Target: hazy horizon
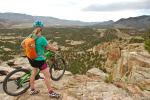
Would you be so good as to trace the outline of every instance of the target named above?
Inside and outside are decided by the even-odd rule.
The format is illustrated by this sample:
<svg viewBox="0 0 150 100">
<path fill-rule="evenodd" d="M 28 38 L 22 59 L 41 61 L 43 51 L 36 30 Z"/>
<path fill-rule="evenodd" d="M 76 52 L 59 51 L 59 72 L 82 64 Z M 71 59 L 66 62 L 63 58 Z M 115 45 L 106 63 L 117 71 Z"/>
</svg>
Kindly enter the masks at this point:
<svg viewBox="0 0 150 100">
<path fill-rule="evenodd" d="M 30 1 L 28 0 L 24 1 L 16 0 L 11 1 L 9 0 L 3 0 L 5 1 L 0 1 L 0 12 L 2 13 L 9 12 L 14 13 L 18 13 L 30 15 L 35 16 L 44 16 L 51 17 L 68 20 L 82 21 L 85 22 L 99 22 L 111 20 L 116 21 L 122 18 L 126 18 L 139 16 L 146 15 L 150 15 L 150 1 L 148 0 L 105 0 L 106 1 L 98 0 L 75 0 L 77 1 L 69 0 L 63 0 L 59 1 L 49 0 L 44 0 L 40 1 L 34 0 Z"/>
<path fill-rule="evenodd" d="M 81 20 L 69 20 L 69 19 L 61 19 L 62 18 L 52 17 L 52 16 L 39 16 L 39 15 L 36 16 L 36 15 L 26 14 L 26 13 L 15 13 L 15 12 L 0 12 L 1 13 L 5 14 L 5 13 L 12 13 L 12 14 L 25 14 L 25 15 L 34 16 L 34 17 L 52 17 L 52 18 L 61 19 L 61 20 L 69 20 L 69 21 L 81 21 L 81 22 L 90 22 L 90 21 L 81 21 Z M 112 19 L 109 19 L 109 20 L 104 20 L 104 21 L 93 21 L 93 22 L 105 22 L 105 21 L 111 21 L 111 20 L 115 22 L 123 18 L 118 19 L 118 20 L 112 20 Z M 139 16 L 150 16 L 150 15 L 139 15 L 139 16 L 134 16 L 134 17 L 139 17 Z M 130 16 L 123 19 L 127 19 L 127 18 L 130 18 Z M 38 21 L 38 18 L 37 18 Z M 91 22 L 92 22 L 92 21 Z"/>
</svg>

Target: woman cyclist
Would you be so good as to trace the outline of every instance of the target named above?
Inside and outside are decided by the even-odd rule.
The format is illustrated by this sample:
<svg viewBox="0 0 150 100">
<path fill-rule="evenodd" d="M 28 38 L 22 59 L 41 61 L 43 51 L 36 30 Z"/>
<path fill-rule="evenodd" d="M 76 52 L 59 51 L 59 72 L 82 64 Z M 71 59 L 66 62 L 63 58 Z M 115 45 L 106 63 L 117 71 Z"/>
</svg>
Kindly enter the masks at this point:
<svg viewBox="0 0 150 100">
<path fill-rule="evenodd" d="M 47 66 L 44 55 L 44 50 L 47 49 L 45 50 L 50 50 L 54 51 L 54 52 L 58 50 L 59 49 L 54 47 L 50 44 L 49 44 L 45 37 L 42 34 L 43 22 L 39 21 L 35 21 L 37 22 L 34 22 L 34 28 L 35 28 L 31 35 L 35 38 L 36 38 L 35 40 L 35 44 L 37 56 L 35 59 L 32 59 L 28 58 L 30 65 L 33 67 L 32 72 L 30 79 L 30 95 L 38 94 L 39 92 L 39 90 L 36 90 L 34 86 L 35 78 L 37 74 L 39 68 L 40 70 L 40 72 L 43 73 L 45 78 L 44 79 L 45 83 L 47 87 L 49 96 L 52 97 L 56 98 L 60 97 L 60 94 L 57 93 L 53 91 L 52 86 L 51 88 L 51 83 L 49 69 Z M 21 43 L 23 46 L 24 41 Z"/>
</svg>

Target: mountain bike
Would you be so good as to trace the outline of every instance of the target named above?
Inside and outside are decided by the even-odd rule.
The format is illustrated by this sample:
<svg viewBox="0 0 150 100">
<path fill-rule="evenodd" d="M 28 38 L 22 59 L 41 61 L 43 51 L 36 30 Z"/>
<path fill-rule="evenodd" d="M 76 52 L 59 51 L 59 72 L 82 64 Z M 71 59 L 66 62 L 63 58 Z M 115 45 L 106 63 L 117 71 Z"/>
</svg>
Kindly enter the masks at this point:
<svg viewBox="0 0 150 100">
<path fill-rule="evenodd" d="M 3 89 L 5 93 L 11 96 L 16 96 L 20 95 L 24 93 L 30 88 L 29 81 L 31 74 L 31 70 L 27 69 L 24 69 L 20 67 L 21 68 L 16 69 L 8 74 L 5 78 L 3 82 Z M 47 65 L 49 66 L 49 70 L 50 74 L 52 80 L 57 81 L 61 79 L 64 74 L 64 73 L 66 69 L 66 65 L 67 66 L 65 61 L 61 55 L 59 54 L 61 53 L 56 53 L 49 50 L 45 53 L 46 61 Z M 40 71 L 39 69 L 37 76 L 36 74 L 35 80 L 39 80 L 37 79 L 41 78 L 40 75 Z"/>
</svg>

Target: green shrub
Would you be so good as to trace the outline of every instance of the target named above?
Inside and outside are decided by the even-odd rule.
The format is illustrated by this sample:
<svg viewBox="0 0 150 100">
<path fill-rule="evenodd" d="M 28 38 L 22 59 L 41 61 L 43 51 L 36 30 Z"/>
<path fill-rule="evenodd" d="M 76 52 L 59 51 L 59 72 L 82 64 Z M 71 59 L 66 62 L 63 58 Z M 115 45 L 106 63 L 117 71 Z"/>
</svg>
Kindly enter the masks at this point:
<svg viewBox="0 0 150 100">
<path fill-rule="evenodd" d="M 144 40 L 145 38 L 144 45 L 145 49 L 150 53 L 150 30 L 149 28 L 147 32 L 145 32 L 145 34 L 143 36 Z"/>
<path fill-rule="evenodd" d="M 144 41 L 144 39 L 142 38 L 131 38 L 129 42 L 130 43 L 143 43 Z"/>
<path fill-rule="evenodd" d="M 105 82 L 108 83 L 112 83 L 113 81 L 113 75 L 110 73 L 107 77 L 106 75 Z"/>
<path fill-rule="evenodd" d="M 150 53 L 150 39 L 146 39 L 148 40 L 145 40 L 144 45 L 145 49 Z"/>
<path fill-rule="evenodd" d="M 143 35 L 143 37 L 145 40 L 150 39 L 150 29 L 148 29 Z"/>
</svg>

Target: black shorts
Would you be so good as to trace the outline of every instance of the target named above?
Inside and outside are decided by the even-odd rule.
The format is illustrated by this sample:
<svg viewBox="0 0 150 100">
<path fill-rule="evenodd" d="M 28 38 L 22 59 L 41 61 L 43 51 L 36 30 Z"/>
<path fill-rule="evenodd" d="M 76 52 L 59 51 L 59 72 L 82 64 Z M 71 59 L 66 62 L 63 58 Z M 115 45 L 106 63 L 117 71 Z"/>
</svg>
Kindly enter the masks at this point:
<svg viewBox="0 0 150 100">
<path fill-rule="evenodd" d="M 33 59 L 28 58 L 30 65 L 35 68 L 40 68 L 38 69 L 43 70 L 47 68 L 47 65 L 45 60 L 38 61 Z"/>
</svg>

